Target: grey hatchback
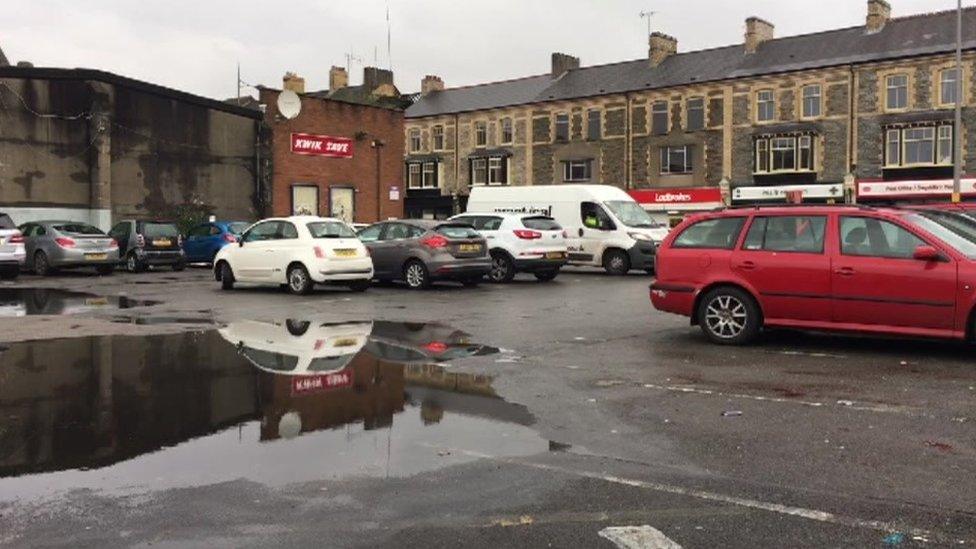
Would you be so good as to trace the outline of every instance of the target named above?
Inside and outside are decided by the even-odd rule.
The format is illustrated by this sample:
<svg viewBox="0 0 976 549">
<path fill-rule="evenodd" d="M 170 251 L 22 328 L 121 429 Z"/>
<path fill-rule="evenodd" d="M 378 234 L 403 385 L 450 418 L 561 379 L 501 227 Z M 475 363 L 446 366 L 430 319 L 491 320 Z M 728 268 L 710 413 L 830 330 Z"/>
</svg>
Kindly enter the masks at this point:
<svg viewBox="0 0 976 549">
<path fill-rule="evenodd" d="M 469 286 L 477 285 L 492 267 L 485 239 L 469 225 L 463 223 L 426 220 L 401 220 L 376 223 L 361 230 L 358 235 L 372 255 L 376 280 L 384 281 L 402 280 L 412 289 L 426 288 L 436 280 L 454 280 Z"/>
<path fill-rule="evenodd" d="M 60 268 L 83 267 L 94 267 L 99 274 L 106 275 L 111 274 L 119 262 L 119 247 L 117 242 L 101 230 L 86 223 L 70 221 L 39 221 L 24 224 L 20 228 L 25 240 L 26 254 L 26 266 L 40 276 L 51 274 Z"/>
</svg>

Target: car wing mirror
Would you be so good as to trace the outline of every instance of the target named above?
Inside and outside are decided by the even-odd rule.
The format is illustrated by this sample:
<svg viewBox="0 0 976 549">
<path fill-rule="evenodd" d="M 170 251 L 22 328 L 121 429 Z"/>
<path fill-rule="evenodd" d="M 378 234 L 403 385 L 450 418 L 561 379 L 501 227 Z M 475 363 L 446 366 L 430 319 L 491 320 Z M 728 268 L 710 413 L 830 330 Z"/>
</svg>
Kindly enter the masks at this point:
<svg viewBox="0 0 976 549">
<path fill-rule="evenodd" d="M 922 261 L 939 261 L 943 260 L 943 256 L 935 247 L 924 245 L 916 248 L 913 254 L 914 259 Z"/>
</svg>

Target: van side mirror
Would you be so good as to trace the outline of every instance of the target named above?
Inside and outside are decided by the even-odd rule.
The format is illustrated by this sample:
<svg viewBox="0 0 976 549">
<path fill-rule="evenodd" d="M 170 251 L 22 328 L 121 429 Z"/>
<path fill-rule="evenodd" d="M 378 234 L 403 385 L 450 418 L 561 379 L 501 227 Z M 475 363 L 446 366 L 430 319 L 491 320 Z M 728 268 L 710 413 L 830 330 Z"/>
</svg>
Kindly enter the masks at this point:
<svg viewBox="0 0 976 549">
<path fill-rule="evenodd" d="M 935 248 L 931 246 L 923 245 L 916 248 L 913 255 L 914 259 L 922 261 L 941 261 L 943 258 L 942 254 Z"/>
</svg>

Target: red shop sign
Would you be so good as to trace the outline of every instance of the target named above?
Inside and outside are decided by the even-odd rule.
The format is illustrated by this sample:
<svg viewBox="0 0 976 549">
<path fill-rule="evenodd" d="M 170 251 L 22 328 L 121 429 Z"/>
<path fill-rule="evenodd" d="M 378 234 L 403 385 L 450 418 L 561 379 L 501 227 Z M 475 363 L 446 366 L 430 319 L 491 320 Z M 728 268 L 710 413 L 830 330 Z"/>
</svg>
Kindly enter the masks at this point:
<svg viewBox="0 0 976 549">
<path fill-rule="evenodd" d="M 316 375 L 297 376 L 292 378 L 291 387 L 291 391 L 292 395 L 301 395 L 351 387 L 353 383 L 353 371 L 342 370 L 338 372 L 328 374 Z"/>
<path fill-rule="evenodd" d="M 342 158 L 352 158 L 353 154 L 353 140 L 348 138 L 321 135 L 298 133 L 291 133 L 291 151 L 296 154 L 331 157 Z"/>
<path fill-rule="evenodd" d="M 628 192 L 638 203 L 643 204 L 672 205 L 677 204 L 719 203 L 722 201 L 721 190 L 717 187 L 692 187 L 688 188 L 648 189 L 632 190 Z"/>
</svg>

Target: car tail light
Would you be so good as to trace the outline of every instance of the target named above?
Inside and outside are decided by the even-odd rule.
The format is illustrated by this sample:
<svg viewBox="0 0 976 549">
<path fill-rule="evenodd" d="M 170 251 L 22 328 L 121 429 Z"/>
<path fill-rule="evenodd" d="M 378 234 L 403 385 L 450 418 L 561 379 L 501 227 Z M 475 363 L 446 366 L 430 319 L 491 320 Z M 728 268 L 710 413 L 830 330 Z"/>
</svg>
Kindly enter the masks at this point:
<svg viewBox="0 0 976 549">
<path fill-rule="evenodd" d="M 315 246 L 313 247 L 314 253 L 316 258 L 320 259 L 324 259 L 326 257 L 325 254 L 324 250 L 319 246 Z"/>
<path fill-rule="evenodd" d="M 518 238 L 528 240 L 542 239 L 542 233 L 537 231 L 531 230 L 521 229 L 517 229 L 513 232 Z"/>
<path fill-rule="evenodd" d="M 145 238 L 142 234 L 138 234 L 136 237 L 136 246 L 140 248 L 146 247 L 145 246 Z"/>
<path fill-rule="evenodd" d="M 448 246 L 449 242 L 445 237 L 438 235 L 432 235 L 427 237 L 426 237 L 420 241 L 421 244 L 429 248 L 435 249 L 444 248 Z"/>
<path fill-rule="evenodd" d="M 109 248 L 114 249 L 118 248 L 119 246 L 118 242 L 114 239 L 110 239 L 109 244 L 108 243 Z"/>
<path fill-rule="evenodd" d="M 54 238 L 57 245 L 63 248 L 71 248 L 75 247 L 76 243 L 73 239 L 63 237 Z"/>
<path fill-rule="evenodd" d="M 442 342 L 430 342 L 423 346 L 424 349 L 431 353 L 438 354 L 444 353 L 448 349 L 448 345 Z"/>
<path fill-rule="evenodd" d="M 229 243 L 234 243 L 238 240 L 237 239 L 234 235 L 229 233 L 225 233 L 223 236 L 223 240 Z"/>
<path fill-rule="evenodd" d="M 8 243 L 11 244 L 16 244 L 22 243 L 26 242 L 22 234 L 18 233 L 13 235 L 8 239 Z"/>
</svg>

